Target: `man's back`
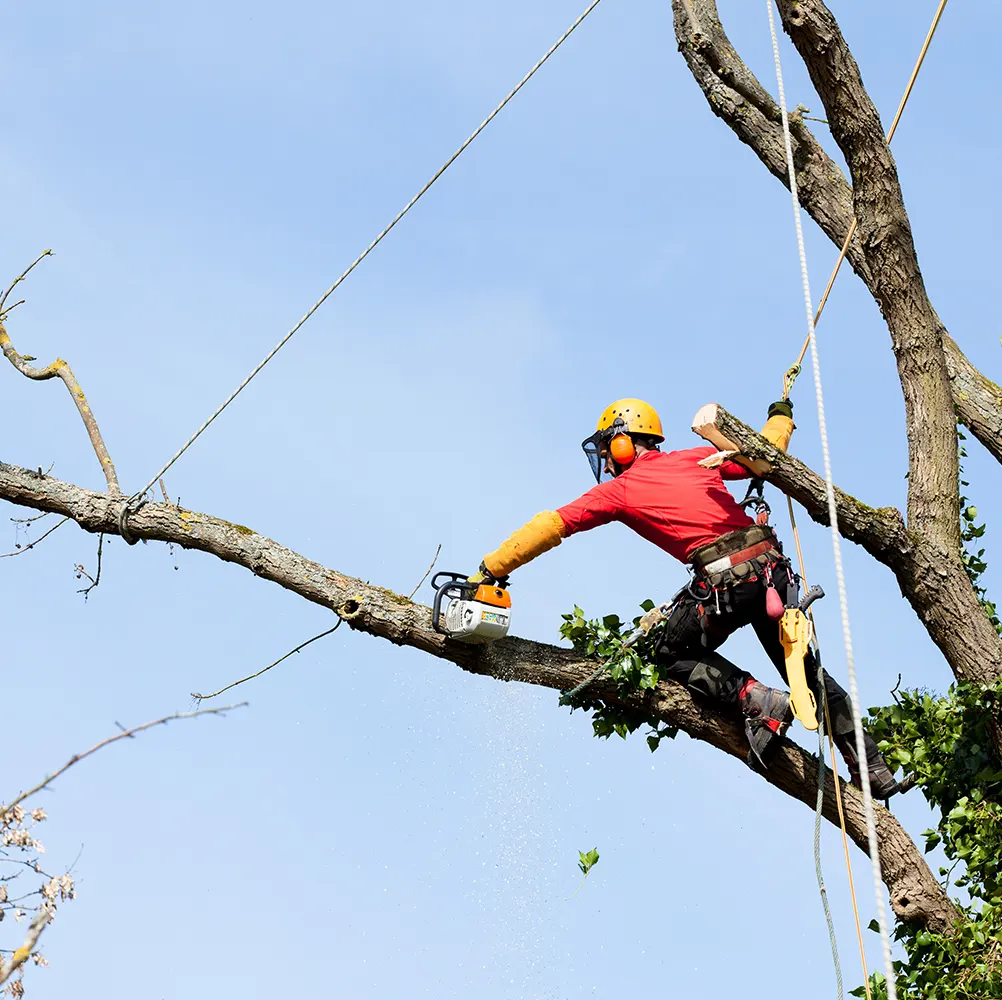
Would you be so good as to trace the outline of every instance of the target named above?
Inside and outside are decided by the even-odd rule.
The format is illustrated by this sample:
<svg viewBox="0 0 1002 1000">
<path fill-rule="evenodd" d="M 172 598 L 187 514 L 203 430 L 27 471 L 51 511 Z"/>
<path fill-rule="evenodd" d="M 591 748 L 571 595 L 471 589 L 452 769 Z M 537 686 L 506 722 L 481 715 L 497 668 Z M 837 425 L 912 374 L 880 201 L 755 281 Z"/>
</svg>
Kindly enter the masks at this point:
<svg viewBox="0 0 1002 1000">
<path fill-rule="evenodd" d="M 649 451 L 642 454 L 620 475 L 593 488 L 576 501 L 557 510 L 568 535 L 616 520 L 623 523 L 682 562 L 686 562 L 693 551 L 727 533 L 749 525 L 753 522 L 732 497 L 723 480 L 749 477 L 748 469 L 730 461 L 715 469 L 704 469 L 697 464 L 715 451 L 710 446 L 670 452 Z"/>
</svg>

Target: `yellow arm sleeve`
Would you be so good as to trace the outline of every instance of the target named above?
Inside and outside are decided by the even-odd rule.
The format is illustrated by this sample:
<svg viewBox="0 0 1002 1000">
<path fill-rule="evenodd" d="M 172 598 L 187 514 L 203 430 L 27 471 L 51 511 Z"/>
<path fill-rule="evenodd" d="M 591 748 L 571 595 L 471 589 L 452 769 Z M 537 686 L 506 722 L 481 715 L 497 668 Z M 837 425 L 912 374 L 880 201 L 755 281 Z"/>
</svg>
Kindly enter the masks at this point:
<svg viewBox="0 0 1002 1000">
<path fill-rule="evenodd" d="M 788 447 L 794 428 L 793 420 L 789 417 L 781 414 L 770 416 L 760 434 L 772 443 L 776 448 L 785 453 Z"/>
<path fill-rule="evenodd" d="M 483 561 L 488 571 L 496 577 L 502 577 L 559 544 L 566 533 L 566 527 L 559 514 L 553 511 L 543 511 L 534 516 L 531 520 L 512 534 L 498 549 L 484 557 Z"/>
</svg>

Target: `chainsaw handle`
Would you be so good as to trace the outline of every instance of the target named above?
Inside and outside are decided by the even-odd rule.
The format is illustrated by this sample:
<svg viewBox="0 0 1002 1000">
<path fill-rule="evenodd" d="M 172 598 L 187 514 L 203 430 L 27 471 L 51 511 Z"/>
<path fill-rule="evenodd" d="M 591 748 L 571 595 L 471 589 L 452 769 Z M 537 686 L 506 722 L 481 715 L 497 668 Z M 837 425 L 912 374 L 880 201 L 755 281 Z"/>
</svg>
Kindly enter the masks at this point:
<svg viewBox="0 0 1002 1000">
<path fill-rule="evenodd" d="M 467 577 L 462 574 L 446 571 L 439 571 L 432 579 L 431 584 L 435 591 L 432 609 L 432 626 L 435 631 L 444 633 L 445 630 L 440 627 L 442 601 L 444 597 L 449 596 L 463 597 L 465 592 L 472 590 L 472 586 L 469 582 Z M 446 578 L 443 582 L 439 582 L 441 578 Z"/>
<path fill-rule="evenodd" d="M 437 591 L 451 583 L 468 582 L 468 577 L 463 574 L 447 571 L 440 571 L 432 577 L 431 586 Z M 439 582 L 442 577 L 448 578 L 445 584 Z"/>
</svg>

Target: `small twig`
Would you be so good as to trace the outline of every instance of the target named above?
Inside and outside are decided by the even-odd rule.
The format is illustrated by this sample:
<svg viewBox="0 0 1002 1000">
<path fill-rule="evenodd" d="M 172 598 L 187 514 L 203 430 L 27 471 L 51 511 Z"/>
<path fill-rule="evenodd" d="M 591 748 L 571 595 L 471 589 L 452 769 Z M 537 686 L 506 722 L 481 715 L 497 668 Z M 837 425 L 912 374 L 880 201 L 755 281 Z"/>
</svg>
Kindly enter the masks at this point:
<svg viewBox="0 0 1002 1000">
<path fill-rule="evenodd" d="M 174 568 L 176 571 L 179 569 L 176 552 L 173 542 L 167 542 L 169 553 L 174 562 Z M 165 487 L 164 481 L 161 476 L 158 481 L 165 503 L 171 503 Z M 177 504 L 179 504 L 180 497 Z"/>
<path fill-rule="evenodd" d="M 51 515 L 51 512 L 45 512 L 28 518 L 21 519 L 15 518 L 8 519 L 13 523 L 20 524 L 30 524 Z"/>
<path fill-rule="evenodd" d="M 11 809 L 47 786 L 71 767 L 106 746 L 125 738 L 130 738 L 143 731 L 159 725 L 164 725 L 172 721 L 192 718 L 203 715 L 214 714 L 218 715 L 247 706 L 248 702 L 243 702 L 238 704 L 217 708 L 203 709 L 187 713 L 177 713 L 148 722 L 105 739 L 80 754 L 76 754 L 65 764 L 28 791 L 22 793 L 10 803 L 0 808 L 0 818 Z"/>
<path fill-rule="evenodd" d="M 896 684 L 889 692 L 897 704 L 901 704 L 897 697 L 897 693 L 899 689 L 902 680 L 902 676 L 900 672 L 899 672 Z"/>
<path fill-rule="evenodd" d="M 0 985 L 6 982 L 30 957 L 44 928 L 53 919 L 53 909 L 49 903 L 43 903 L 28 929 L 23 945 L 14 952 L 9 962 L 4 963 L 0 971 Z"/>
<path fill-rule="evenodd" d="M 0 312 L 0 320 L 4 319 L 12 310 L 25 303 L 25 299 L 21 299 L 14 303 L 10 306 Z"/>
<path fill-rule="evenodd" d="M 805 115 L 801 115 L 802 119 L 805 120 L 818 122 L 827 125 L 829 124 L 826 119 L 818 118 Z"/>
<path fill-rule="evenodd" d="M 22 547 L 17 545 L 16 551 L 0 554 L 0 558 L 16 556 L 25 553 L 36 546 L 60 527 L 68 521 L 73 519 L 67 516 L 32 542 Z"/>
<path fill-rule="evenodd" d="M 29 272 L 45 257 L 53 255 L 52 249 L 47 249 L 34 260 L 10 285 L 5 291 L 0 301 L 0 311 L 2 311 L 8 297 L 11 292 L 17 284 L 24 280 Z"/>
<path fill-rule="evenodd" d="M 99 534 L 99 540 L 97 552 L 97 565 L 96 574 L 93 578 L 86 571 L 82 564 L 77 564 L 75 568 L 76 570 L 78 579 L 85 577 L 91 581 L 89 586 L 78 590 L 77 593 L 82 593 L 86 601 L 91 591 L 99 585 L 101 576 L 104 533 Z"/>
<path fill-rule="evenodd" d="M 408 596 L 408 599 L 411 599 L 430 574 L 436 563 L 442 547 L 441 543 L 439 543 L 432 561 L 425 573 L 417 585 Z"/>
<path fill-rule="evenodd" d="M 254 673 L 229 684 L 215 692 L 208 694 L 202 694 L 191 691 L 191 696 L 198 705 L 203 701 L 215 697 L 239 685 L 256 678 L 266 672 L 312 643 L 336 631 L 344 621 L 340 617 L 338 622 L 331 628 L 313 637 L 291 650 L 269 665 Z"/>
</svg>

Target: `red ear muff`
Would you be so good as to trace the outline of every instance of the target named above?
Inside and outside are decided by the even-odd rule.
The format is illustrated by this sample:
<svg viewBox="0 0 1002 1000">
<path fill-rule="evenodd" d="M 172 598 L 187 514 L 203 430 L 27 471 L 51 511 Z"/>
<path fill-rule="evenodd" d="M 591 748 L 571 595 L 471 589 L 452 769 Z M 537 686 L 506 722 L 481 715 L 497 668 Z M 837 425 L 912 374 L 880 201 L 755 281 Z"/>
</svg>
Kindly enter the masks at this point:
<svg viewBox="0 0 1002 1000">
<path fill-rule="evenodd" d="M 634 444 L 631 438 L 626 434 L 618 434 L 612 438 L 609 447 L 609 454 L 616 463 L 622 466 L 626 466 L 632 463 L 636 456 Z"/>
</svg>

